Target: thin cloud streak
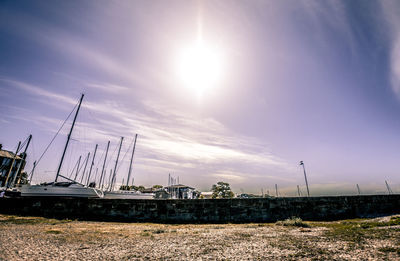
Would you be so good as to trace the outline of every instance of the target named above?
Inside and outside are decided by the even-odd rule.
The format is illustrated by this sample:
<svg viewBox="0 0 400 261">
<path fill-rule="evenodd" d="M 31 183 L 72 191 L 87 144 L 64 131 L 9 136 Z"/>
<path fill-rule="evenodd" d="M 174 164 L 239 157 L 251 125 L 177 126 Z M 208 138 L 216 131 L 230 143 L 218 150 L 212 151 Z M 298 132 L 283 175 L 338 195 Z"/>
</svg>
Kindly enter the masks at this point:
<svg viewBox="0 0 400 261">
<path fill-rule="evenodd" d="M 125 110 L 123 106 L 111 103 L 84 102 L 81 109 L 90 111 L 96 115 L 96 122 L 78 122 L 74 133 L 75 137 L 82 136 L 82 132 L 89 133 L 82 142 L 88 145 L 104 141 L 112 137 L 124 136 L 129 137 L 138 132 L 140 148 L 148 153 L 146 157 L 155 157 L 162 154 L 164 158 L 154 161 L 160 168 L 165 170 L 172 164 L 174 168 L 195 168 L 202 164 L 208 164 L 214 167 L 213 173 L 222 167 L 222 163 L 232 163 L 239 162 L 242 168 L 258 166 L 259 169 L 267 168 L 278 169 L 282 171 L 289 171 L 294 169 L 283 160 L 267 152 L 262 144 L 256 143 L 254 139 L 235 135 L 229 132 L 224 126 L 212 119 L 207 119 L 201 123 L 182 112 L 156 107 L 146 107 L 148 111 L 152 111 L 150 115 Z M 34 95 L 39 96 L 45 95 L 59 101 L 70 105 L 77 102 L 69 97 L 50 92 L 33 85 L 13 80 L 1 78 L 2 80 Z M 48 131 L 53 132 L 57 129 L 58 119 L 51 119 L 40 116 L 36 116 L 33 121 L 48 128 Z M 149 102 L 143 104 L 149 106 Z"/>
</svg>

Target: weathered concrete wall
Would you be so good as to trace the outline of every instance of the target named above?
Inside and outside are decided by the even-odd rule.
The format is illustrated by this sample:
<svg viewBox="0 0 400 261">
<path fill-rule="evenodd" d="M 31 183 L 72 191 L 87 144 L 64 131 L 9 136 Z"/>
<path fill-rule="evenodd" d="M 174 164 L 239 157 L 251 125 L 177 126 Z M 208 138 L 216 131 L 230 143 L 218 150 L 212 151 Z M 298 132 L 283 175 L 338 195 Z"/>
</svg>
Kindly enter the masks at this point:
<svg viewBox="0 0 400 261">
<path fill-rule="evenodd" d="M 91 220 L 141 222 L 193 223 L 254 222 L 272 222 L 294 216 L 300 217 L 305 220 L 332 220 L 365 217 L 370 217 L 393 214 L 400 214 L 400 195 L 367 195 L 365 196 L 352 196 L 285 198 L 232 199 L 174 200 L 133 200 L 109 199 L 61 198 L 38 197 L 22 198 L 0 198 L 0 213 L 10 214 Z"/>
</svg>

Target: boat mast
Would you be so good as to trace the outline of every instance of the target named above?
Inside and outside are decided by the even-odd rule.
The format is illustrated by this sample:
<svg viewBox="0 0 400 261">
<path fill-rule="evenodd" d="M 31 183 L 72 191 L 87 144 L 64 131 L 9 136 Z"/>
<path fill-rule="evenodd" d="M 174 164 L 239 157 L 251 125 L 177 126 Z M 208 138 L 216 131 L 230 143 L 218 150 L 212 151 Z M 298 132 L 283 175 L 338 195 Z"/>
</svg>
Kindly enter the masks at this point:
<svg viewBox="0 0 400 261">
<path fill-rule="evenodd" d="M 119 157 L 122 145 L 122 144 L 124 137 L 121 137 L 121 139 L 118 153 L 117 158 L 115 164 L 114 171 L 111 182 L 110 190 L 113 190 L 114 182 L 115 184 L 116 174 L 118 162 Z"/>
<path fill-rule="evenodd" d="M 132 165 L 133 158 L 135 150 L 136 142 L 138 134 L 137 135 L 136 133 L 135 138 L 132 154 L 131 156 L 129 170 L 126 184 L 127 188 L 129 185 L 129 180 L 131 175 Z"/>
<path fill-rule="evenodd" d="M 22 176 L 22 172 L 21 174 L 20 172 L 22 166 L 23 169 L 23 164 L 26 164 L 26 159 L 27 155 L 26 153 L 32 138 L 32 135 L 30 134 L 22 156 L 22 159 L 18 167 L 16 174 L 13 179 L 12 186 L 16 185 L 15 184 L 16 179 L 19 173 L 20 173 L 20 174 L 18 178 L 17 184 L 19 184 L 21 180 Z"/>
<path fill-rule="evenodd" d="M 61 158 L 57 172 L 55 180 L 56 183 L 58 179 L 60 172 L 64 158 L 68 145 L 70 140 L 74 125 L 75 125 L 76 119 L 79 112 L 80 108 L 84 95 L 85 94 L 82 94 L 80 99 L 78 107 L 75 115 L 73 121 L 70 131 L 67 137 L 67 141 Z"/>
<path fill-rule="evenodd" d="M 89 185 L 90 176 L 91 176 L 92 167 L 93 167 L 96 154 L 98 146 L 98 144 L 96 144 L 92 160 L 90 167 L 89 173 L 87 179 L 86 185 Z"/>
<path fill-rule="evenodd" d="M 89 151 L 85 160 L 85 164 L 81 179 L 81 182 L 79 183 L 83 183 L 83 181 L 85 174 L 89 158 L 90 158 L 90 153 Z"/>
<path fill-rule="evenodd" d="M 80 163 L 82 156 L 81 154 L 78 160 L 76 172 L 74 180 L 76 180 L 80 169 Z"/>
<path fill-rule="evenodd" d="M 19 141 L 16 151 L 13 157 L 13 160 L 12 160 L 10 168 L 8 172 L 7 177 L 5 181 L 4 185 L 7 189 L 9 187 L 8 185 L 8 181 L 10 177 L 10 175 L 12 171 L 15 161 L 21 145 L 21 141 Z"/>
<path fill-rule="evenodd" d="M 103 187 L 105 173 L 104 170 L 107 158 L 110 142 L 111 141 L 108 141 L 107 148 L 106 147 L 106 152 L 104 160 L 102 169 L 101 174 L 100 180 L 99 183 L 99 189 L 101 185 L 101 190 Z"/>
</svg>

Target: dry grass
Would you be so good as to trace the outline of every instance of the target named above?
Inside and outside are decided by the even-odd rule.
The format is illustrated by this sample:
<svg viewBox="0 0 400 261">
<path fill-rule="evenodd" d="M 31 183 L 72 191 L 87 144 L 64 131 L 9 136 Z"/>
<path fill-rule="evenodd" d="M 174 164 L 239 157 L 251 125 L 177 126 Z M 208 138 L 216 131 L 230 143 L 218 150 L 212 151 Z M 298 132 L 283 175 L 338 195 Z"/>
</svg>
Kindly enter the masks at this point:
<svg viewBox="0 0 400 261">
<path fill-rule="evenodd" d="M 176 225 L 141 223 L 121 223 L 87 222 L 49 219 L 36 217 L 21 217 L 0 215 L 0 260 L 173 260 L 278 260 L 400 260 L 400 216 L 396 216 L 366 220 L 362 219 L 333 222 L 306 222 L 294 218 L 274 224 L 228 224 Z"/>
</svg>

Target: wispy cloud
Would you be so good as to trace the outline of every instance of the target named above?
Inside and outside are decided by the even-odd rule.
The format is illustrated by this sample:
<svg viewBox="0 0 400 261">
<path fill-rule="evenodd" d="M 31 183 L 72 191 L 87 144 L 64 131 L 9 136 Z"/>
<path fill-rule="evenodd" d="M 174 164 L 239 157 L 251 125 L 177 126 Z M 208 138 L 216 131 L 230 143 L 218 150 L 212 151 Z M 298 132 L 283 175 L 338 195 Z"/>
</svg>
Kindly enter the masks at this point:
<svg viewBox="0 0 400 261">
<path fill-rule="evenodd" d="M 179 173 L 204 171 L 210 175 L 241 181 L 246 179 L 257 173 L 263 172 L 267 170 L 272 171 L 290 173 L 294 168 L 282 159 L 268 152 L 266 144 L 260 143 L 256 139 L 235 134 L 213 119 L 209 118 L 202 119 L 194 118 L 188 113 L 147 101 L 143 103 L 144 111 L 133 111 L 119 103 L 112 102 L 107 100 L 95 102 L 83 102 L 82 110 L 94 115 L 94 119 L 86 117 L 85 121 L 78 122 L 74 133 L 75 137 L 83 137 L 84 132 L 88 134 L 83 142 L 87 144 L 104 143 L 112 136 L 115 141 L 120 136 L 124 136 L 131 140 L 135 133 L 139 133 L 138 147 L 142 152 L 136 160 L 143 170 L 148 169 L 144 164 L 151 164 L 153 171 L 157 170 L 165 172 L 172 171 Z M 60 102 L 71 105 L 77 102 L 73 99 L 59 94 L 50 92 L 36 86 L 18 81 L 2 78 L 1 80 L 39 97 L 44 95 Z M 56 130 L 60 120 L 47 118 L 37 115 L 33 121 L 47 127 L 52 133 Z M 231 167 L 236 168 L 233 175 Z M 128 160 L 124 160 L 126 165 Z M 229 174 L 227 168 L 229 164 Z M 274 178 L 273 174 L 270 178 Z"/>
<path fill-rule="evenodd" d="M 400 9 L 400 5 L 398 1 L 381 1 L 379 3 L 385 19 L 381 27 L 387 35 L 389 41 L 390 55 L 389 63 L 390 73 L 390 79 L 392 90 L 400 100 L 400 19 L 399 15 Z"/>
</svg>

